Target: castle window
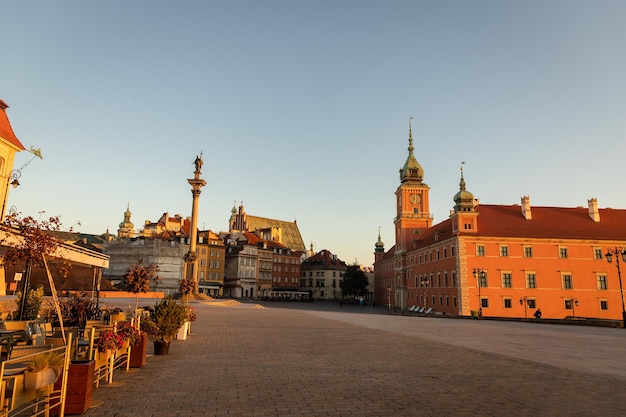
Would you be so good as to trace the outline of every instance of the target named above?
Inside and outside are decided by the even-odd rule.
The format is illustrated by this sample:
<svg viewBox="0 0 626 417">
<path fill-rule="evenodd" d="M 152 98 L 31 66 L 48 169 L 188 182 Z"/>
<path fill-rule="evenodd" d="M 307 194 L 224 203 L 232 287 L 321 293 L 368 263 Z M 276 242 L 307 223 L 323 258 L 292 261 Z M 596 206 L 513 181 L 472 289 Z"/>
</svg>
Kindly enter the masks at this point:
<svg viewBox="0 0 626 417">
<path fill-rule="evenodd" d="M 503 257 L 508 257 L 508 246 L 500 246 L 500 256 Z"/>
<path fill-rule="evenodd" d="M 600 300 L 600 309 L 603 310 L 608 310 L 608 300 Z"/>
<path fill-rule="evenodd" d="M 476 250 L 476 255 L 479 256 L 485 256 L 485 249 L 484 245 L 477 245 Z"/>
<path fill-rule="evenodd" d="M 511 288 L 512 286 L 512 274 L 510 273 L 503 273 L 502 276 L 502 287 L 505 288 Z"/>
<path fill-rule="evenodd" d="M 607 280 L 607 276 L 605 275 L 599 275 L 597 276 L 598 284 L 598 290 L 606 290 L 608 289 Z"/>
<path fill-rule="evenodd" d="M 512 299 L 510 298 L 505 298 L 504 301 L 504 307 L 505 309 L 509 309 L 512 308 Z"/>
<path fill-rule="evenodd" d="M 603 256 L 601 248 L 594 248 L 594 259 L 599 260 L 601 260 Z"/>
<path fill-rule="evenodd" d="M 568 252 L 566 247 L 560 247 L 559 250 L 559 258 L 568 258 Z"/>
<path fill-rule="evenodd" d="M 487 272 L 478 274 L 478 286 L 483 287 L 487 287 Z"/>
<path fill-rule="evenodd" d="M 525 246 L 524 249 L 524 257 L 529 258 L 533 257 L 533 250 L 532 246 Z"/>
<path fill-rule="evenodd" d="M 526 287 L 529 288 L 536 288 L 536 275 L 533 273 L 527 273 L 526 276 Z"/>
<path fill-rule="evenodd" d="M 563 274 L 562 277 L 562 283 L 563 289 L 571 289 L 573 288 L 572 281 L 572 276 L 569 274 Z"/>
</svg>

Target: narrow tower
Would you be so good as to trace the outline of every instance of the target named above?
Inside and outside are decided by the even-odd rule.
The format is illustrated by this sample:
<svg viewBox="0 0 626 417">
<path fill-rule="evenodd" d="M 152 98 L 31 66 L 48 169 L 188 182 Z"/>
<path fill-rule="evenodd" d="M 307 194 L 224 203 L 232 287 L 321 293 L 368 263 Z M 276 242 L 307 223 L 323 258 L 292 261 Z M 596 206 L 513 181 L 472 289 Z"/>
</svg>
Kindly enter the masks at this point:
<svg viewBox="0 0 626 417">
<path fill-rule="evenodd" d="M 186 268 L 185 266 L 186 277 L 184 278 L 193 280 L 194 284 L 194 293 L 198 293 L 198 284 L 197 257 L 196 248 L 197 240 L 198 202 L 202 187 L 206 185 L 206 181 L 200 178 L 203 163 L 202 158 L 202 151 L 199 156 L 197 156 L 194 162 L 195 168 L 193 179 L 188 179 L 188 183 L 192 186 L 192 210 L 190 230 L 190 243 L 189 252 L 185 255 Z"/>
<path fill-rule="evenodd" d="M 408 157 L 402 169 L 400 169 L 400 177 L 401 183 L 395 192 L 396 196 L 397 214 L 394 220 L 396 235 L 396 253 L 400 253 L 404 252 L 412 247 L 414 241 L 419 239 L 421 234 L 427 229 L 432 226 L 432 217 L 429 211 L 429 186 L 423 182 L 424 174 L 424 170 L 416 159 L 413 153 L 414 150 L 412 132 L 412 118 L 409 119 L 409 136 Z"/>
<path fill-rule="evenodd" d="M 375 258 L 375 262 L 377 262 L 382 261 L 385 252 L 384 248 L 384 244 L 381 239 L 380 232 L 380 228 L 379 226 L 378 238 L 377 242 L 375 244 L 375 253 L 374 251 Z"/>
<path fill-rule="evenodd" d="M 452 221 L 453 233 L 457 234 L 462 232 L 469 233 L 477 233 L 477 220 L 478 212 L 475 211 L 476 201 L 473 194 L 467 190 L 464 176 L 463 161 L 460 170 L 460 176 L 459 191 L 455 194 L 454 199 L 455 205 L 451 217 Z"/>
</svg>

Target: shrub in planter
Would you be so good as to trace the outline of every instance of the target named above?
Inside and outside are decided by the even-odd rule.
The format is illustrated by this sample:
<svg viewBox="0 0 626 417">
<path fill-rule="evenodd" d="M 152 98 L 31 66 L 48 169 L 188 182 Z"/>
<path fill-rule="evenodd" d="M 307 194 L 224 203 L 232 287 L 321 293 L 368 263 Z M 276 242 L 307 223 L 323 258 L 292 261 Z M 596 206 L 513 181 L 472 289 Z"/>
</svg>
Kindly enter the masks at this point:
<svg viewBox="0 0 626 417">
<path fill-rule="evenodd" d="M 44 291 L 42 285 L 36 289 L 32 288 L 28 288 L 24 302 L 24 307 L 23 312 L 20 313 L 20 308 L 22 304 L 22 298 L 23 294 L 21 291 L 16 293 L 17 298 L 15 299 L 17 309 L 16 312 L 15 320 L 36 320 L 39 314 L 39 313 L 43 299 Z"/>
<path fill-rule="evenodd" d="M 71 294 L 67 297 L 61 298 L 59 300 L 59 305 L 64 321 L 64 325 L 77 326 L 81 328 L 85 327 L 87 321 L 96 319 L 101 314 L 94 300 L 85 292 L 81 292 L 80 294 Z"/>
<path fill-rule="evenodd" d="M 185 305 L 173 299 L 170 295 L 169 297 L 164 298 L 151 309 L 150 314 L 141 321 L 141 330 L 145 331 L 149 338 L 155 342 L 160 342 L 168 345 L 176 335 L 180 327 L 184 324 L 188 317 L 187 309 Z"/>
<path fill-rule="evenodd" d="M 24 389 L 39 389 L 47 385 L 53 384 L 61 374 L 65 359 L 63 354 L 55 351 L 51 351 L 38 354 L 29 359 L 27 363 L 28 369 L 24 375 Z"/>
</svg>

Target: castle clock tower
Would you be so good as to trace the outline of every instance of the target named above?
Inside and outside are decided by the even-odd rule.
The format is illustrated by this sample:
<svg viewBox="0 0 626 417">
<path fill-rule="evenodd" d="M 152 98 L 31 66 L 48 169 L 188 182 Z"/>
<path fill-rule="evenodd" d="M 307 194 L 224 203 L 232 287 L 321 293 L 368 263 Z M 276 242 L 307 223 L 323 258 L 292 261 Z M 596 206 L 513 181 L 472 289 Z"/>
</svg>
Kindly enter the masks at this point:
<svg viewBox="0 0 626 417">
<path fill-rule="evenodd" d="M 396 210 L 397 214 L 394 220 L 396 235 L 396 254 L 404 252 L 412 247 L 414 241 L 420 238 L 420 234 L 432 226 L 432 217 L 429 211 L 429 186 L 423 182 L 424 170 L 413 155 L 414 148 L 412 134 L 412 117 L 409 122 L 409 145 L 408 150 L 409 154 L 403 167 L 400 171 L 400 177 L 401 183 L 395 192 L 396 196 Z"/>
</svg>

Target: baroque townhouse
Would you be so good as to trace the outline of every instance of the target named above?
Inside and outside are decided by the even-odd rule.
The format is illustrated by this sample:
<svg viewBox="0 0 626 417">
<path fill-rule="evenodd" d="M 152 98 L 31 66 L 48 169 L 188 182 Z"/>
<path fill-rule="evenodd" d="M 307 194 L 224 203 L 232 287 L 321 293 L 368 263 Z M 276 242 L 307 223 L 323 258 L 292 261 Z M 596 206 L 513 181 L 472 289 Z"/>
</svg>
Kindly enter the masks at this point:
<svg viewBox="0 0 626 417">
<path fill-rule="evenodd" d="M 329 251 L 325 249 L 303 261 L 301 265 L 300 284 L 300 290 L 309 292 L 312 299 L 334 300 L 342 298 L 341 282 L 343 275 L 347 268 L 347 264 Z"/>
<path fill-rule="evenodd" d="M 301 260 L 302 252 L 298 251 L 293 251 L 289 248 L 277 242 L 268 241 L 267 245 L 272 251 L 273 261 L 271 298 L 288 299 L 292 299 L 308 298 L 308 293 L 304 293 L 299 292 Z"/>
<path fill-rule="evenodd" d="M 462 169 L 458 193 L 453 196 L 454 206 L 448 219 L 433 225 L 429 209 L 429 188 L 423 181 L 424 171 L 414 156 L 412 132 L 409 127 L 409 157 L 400 172 L 400 184 L 396 191 L 395 244 L 386 252 L 380 237 L 375 245 L 375 298 L 377 303 L 386 304 L 393 308 L 405 309 L 414 306 L 430 308 L 434 313 L 467 316 L 472 315 L 529 318 L 540 308 L 543 318 L 584 317 L 621 320 L 623 310 L 622 289 L 615 265 L 606 261 L 605 253 L 626 246 L 626 210 L 599 207 L 596 199 L 591 197 L 583 207 L 532 207 L 528 196 L 521 197 L 520 204 L 506 205 L 482 204 L 468 191 Z"/>
<path fill-rule="evenodd" d="M 216 297 L 223 295 L 223 291 L 225 270 L 225 246 L 219 235 L 209 230 L 199 232 L 198 237 L 197 251 L 198 255 L 198 271 L 199 291 L 208 295 Z"/>
<path fill-rule="evenodd" d="M 258 237 L 252 233 L 244 232 L 236 232 L 228 235 L 226 239 L 224 294 L 227 296 L 237 298 L 253 298 L 258 296 L 255 291 L 259 268 L 258 241 Z"/>
</svg>

